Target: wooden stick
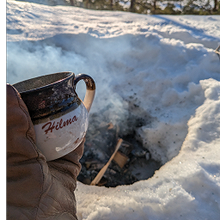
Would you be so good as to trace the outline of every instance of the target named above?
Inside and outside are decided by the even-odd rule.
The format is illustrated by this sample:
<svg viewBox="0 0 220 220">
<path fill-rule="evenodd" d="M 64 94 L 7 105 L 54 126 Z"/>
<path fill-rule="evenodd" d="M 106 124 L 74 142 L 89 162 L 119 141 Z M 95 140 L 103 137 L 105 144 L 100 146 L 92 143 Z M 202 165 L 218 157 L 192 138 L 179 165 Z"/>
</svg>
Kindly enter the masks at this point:
<svg viewBox="0 0 220 220">
<path fill-rule="evenodd" d="M 118 150 L 121 145 L 121 144 L 123 140 L 124 139 L 119 139 L 116 146 L 115 150 L 108 162 L 106 164 L 99 172 L 95 178 L 91 183 L 90 185 L 94 185 L 98 184 L 102 177 L 106 171 L 111 162 Z"/>
<path fill-rule="evenodd" d="M 215 49 L 215 53 L 219 54 L 220 56 L 220 50 L 219 52 L 220 46 L 220 45 Z"/>
</svg>

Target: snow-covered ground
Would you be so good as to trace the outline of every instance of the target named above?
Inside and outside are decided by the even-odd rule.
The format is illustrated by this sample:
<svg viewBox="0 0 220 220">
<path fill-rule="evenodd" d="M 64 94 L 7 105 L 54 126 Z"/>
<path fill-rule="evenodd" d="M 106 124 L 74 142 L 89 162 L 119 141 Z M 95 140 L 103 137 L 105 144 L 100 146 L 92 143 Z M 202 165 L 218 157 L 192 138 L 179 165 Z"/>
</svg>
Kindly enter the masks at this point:
<svg viewBox="0 0 220 220">
<path fill-rule="evenodd" d="M 187 219 L 191 220 L 220 219 L 220 61 L 214 50 L 220 42 L 220 16 L 179 16 L 141 15 L 129 13 L 104 11 L 97 11 L 65 6 L 50 6 L 7 0 L 7 82 L 14 83 L 28 78 L 60 71 L 72 71 L 77 74 L 82 72 L 90 75 L 95 79 L 97 86 L 96 98 L 92 107 L 91 113 L 98 112 L 109 105 L 107 113 L 114 124 L 123 120 L 126 128 L 126 119 L 132 115 L 141 115 L 144 111 L 145 121 L 142 127 L 136 128 L 136 135 L 150 151 L 154 159 L 161 161 L 164 165 L 150 179 L 137 182 L 132 185 L 109 188 L 84 185 L 79 182 L 76 192 L 78 215 L 79 219 L 92 220 L 121 220 L 128 219 L 144 220 Z M 85 89 L 83 83 L 78 86 L 78 92 L 81 98 Z"/>
</svg>

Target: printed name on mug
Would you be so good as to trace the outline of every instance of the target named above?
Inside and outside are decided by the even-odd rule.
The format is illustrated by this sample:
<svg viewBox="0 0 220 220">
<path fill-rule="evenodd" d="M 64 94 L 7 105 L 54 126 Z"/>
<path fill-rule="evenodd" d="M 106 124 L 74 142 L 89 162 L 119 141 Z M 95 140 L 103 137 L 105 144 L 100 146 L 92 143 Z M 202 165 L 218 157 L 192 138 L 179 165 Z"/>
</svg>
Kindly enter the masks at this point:
<svg viewBox="0 0 220 220">
<path fill-rule="evenodd" d="M 63 121 L 62 117 L 59 122 L 54 121 L 53 123 L 51 122 L 49 122 L 43 125 L 42 128 L 44 131 L 46 135 L 50 130 L 51 132 L 55 129 L 57 130 L 62 129 L 62 128 L 71 124 L 78 120 L 79 119 L 75 116 L 71 117 L 73 118 L 68 119 L 65 121 Z M 56 123 L 56 127 L 55 125 Z"/>
</svg>

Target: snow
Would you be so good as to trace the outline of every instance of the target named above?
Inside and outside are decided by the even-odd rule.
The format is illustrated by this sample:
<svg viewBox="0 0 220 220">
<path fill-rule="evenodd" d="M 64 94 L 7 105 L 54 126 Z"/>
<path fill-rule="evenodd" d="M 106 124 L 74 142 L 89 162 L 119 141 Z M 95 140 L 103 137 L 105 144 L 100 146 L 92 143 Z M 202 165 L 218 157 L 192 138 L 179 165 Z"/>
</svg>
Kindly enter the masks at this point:
<svg viewBox="0 0 220 220">
<path fill-rule="evenodd" d="M 90 220 L 119 219 L 149 219 L 154 220 L 177 219 L 203 220 L 220 218 L 220 88 L 220 61 L 214 50 L 220 42 L 220 16 L 178 16 L 142 15 L 130 13 L 105 11 L 98 11 L 66 6 L 53 6 L 8 0 L 7 5 L 7 82 L 14 83 L 32 77 L 62 71 L 72 71 L 77 74 L 82 72 L 90 75 L 95 79 L 97 86 L 96 97 L 90 113 L 98 112 L 109 105 L 109 110 L 104 114 L 108 114 L 113 123 L 124 121 L 126 131 L 126 120 L 132 115 L 141 115 L 144 111 L 145 123 L 135 131 L 137 136 L 150 151 L 154 159 L 161 161 L 164 165 L 150 179 L 137 182 L 128 186 L 119 186 L 115 188 L 109 188 L 85 185 L 79 182 L 76 191 L 77 207 L 79 219 Z M 85 88 L 83 83 L 77 87 L 79 96 L 83 97 Z"/>
</svg>

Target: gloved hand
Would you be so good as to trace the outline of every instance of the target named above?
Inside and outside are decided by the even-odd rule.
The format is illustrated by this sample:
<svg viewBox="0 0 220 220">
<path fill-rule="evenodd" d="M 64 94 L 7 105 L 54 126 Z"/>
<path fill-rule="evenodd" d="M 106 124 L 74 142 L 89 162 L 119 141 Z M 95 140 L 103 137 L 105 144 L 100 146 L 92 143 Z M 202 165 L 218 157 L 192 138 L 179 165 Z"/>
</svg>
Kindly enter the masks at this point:
<svg viewBox="0 0 220 220">
<path fill-rule="evenodd" d="M 71 220 L 77 219 L 76 214 L 76 204 L 74 192 L 76 185 L 77 175 L 79 174 L 81 167 L 79 160 L 83 155 L 84 142 L 76 149 L 67 155 L 54 161 L 47 162 L 45 158 L 39 150 L 37 149 L 36 144 L 34 128 L 26 106 L 16 89 L 10 85 L 7 85 L 7 219 L 26 220 L 37 220 L 41 219 L 50 220 Z"/>
</svg>

